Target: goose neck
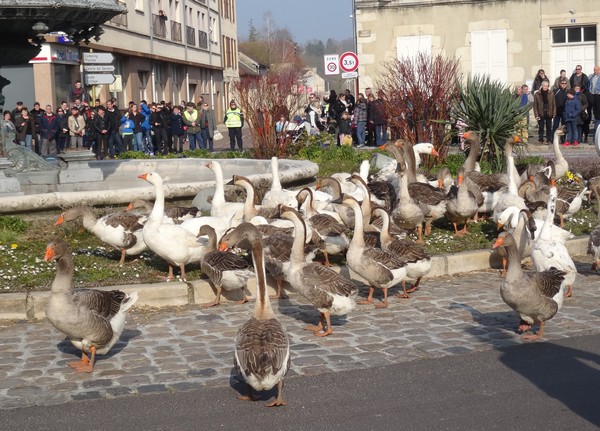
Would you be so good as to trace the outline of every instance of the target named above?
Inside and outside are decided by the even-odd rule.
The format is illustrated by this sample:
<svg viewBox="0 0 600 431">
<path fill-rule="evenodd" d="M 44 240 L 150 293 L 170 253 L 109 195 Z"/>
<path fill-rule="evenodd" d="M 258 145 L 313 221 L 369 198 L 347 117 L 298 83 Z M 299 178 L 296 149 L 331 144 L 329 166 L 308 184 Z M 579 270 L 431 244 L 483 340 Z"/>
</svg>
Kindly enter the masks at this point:
<svg viewBox="0 0 600 431">
<path fill-rule="evenodd" d="M 57 259 L 56 264 L 57 271 L 51 287 L 52 293 L 65 293 L 70 291 L 72 287 L 72 280 L 74 272 L 74 264 L 72 256 L 69 254 L 61 257 Z"/>
<path fill-rule="evenodd" d="M 162 221 L 164 214 L 164 198 L 165 200 L 164 187 L 162 181 L 158 181 L 155 183 L 153 183 L 155 190 L 155 203 L 149 217 L 150 220 L 158 221 Z"/>
<path fill-rule="evenodd" d="M 221 204 L 225 202 L 224 191 L 224 182 L 223 175 L 221 167 L 217 162 L 213 162 L 213 170 L 215 177 L 215 191 L 212 202 L 213 205 L 217 205 Z"/>
<path fill-rule="evenodd" d="M 304 260 L 304 246 L 306 238 L 306 229 L 305 224 L 303 220 L 296 216 L 291 219 L 294 226 L 294 238 L 292 243 L 292 247 L 290 257 L 290 262 L 292 267 L 296 267 L 302 264 Z"/>
<path fill-rule="evenodd" d="M 517 247 L 514 242 L 509 245 L 505 247 L 507 252 L 507 278 L 509 277 L 511 278 L 520 276 L 523 272 L 521 265 L 521 260 L 519 252 Z"/>
<path fill-rule="evenodd" d="M 279 191 L 282 190 L 282 186 L 280 181 L 278 167 L 278 161 L 277 157 L 273 157 L 271 160 L 272 176 L 272 181 L 271 190 L 275 191 Z"/>
<path fill-rule="evenodd" d="M 365 247 L 364 234 L 364 220 L 361 209 L 358 205 L 358 203 L 352 203 L 352 209 L 354 210 L 355 220 L 354 233 L 351 242 L 361 247 Z"/>
<path fill-rule="evenodd" d="M 252 243 L 252 247 L 251 251 L 256 277 L 256 300 L 254 310 L 254 317 L 260 320 L 272 318 L 274 314 L 270 302 L 266 289 L 266 275 L 264 261 L 264 251 L 261 239 L 255 239 Z"/>
</svg>

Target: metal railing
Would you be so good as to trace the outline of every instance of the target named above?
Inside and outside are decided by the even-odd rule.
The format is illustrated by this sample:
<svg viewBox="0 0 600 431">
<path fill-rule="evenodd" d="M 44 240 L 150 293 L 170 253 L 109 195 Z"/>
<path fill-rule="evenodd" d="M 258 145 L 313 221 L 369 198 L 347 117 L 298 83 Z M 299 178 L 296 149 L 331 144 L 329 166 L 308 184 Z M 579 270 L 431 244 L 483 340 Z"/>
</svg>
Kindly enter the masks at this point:
<svg viewBox="0 0 600 431">
<path fill-rule="evenodd" d="M 166 20 L 158 15 L 154 14 L 153 15 L 153 34 L 155 37 L 159 37 L 166 38 Z"/>
<path fill-rule="evenodd" d="M 195 46 L 196 44 L 196 35 L 195 28 L 194 28 L 190 26 L 186 26 L 186 43 L 191 46 Z"/>
<path fill-rule="evenodd" d="M 208 49 L 208 36 L 207 32 L 200 30 L 198 30 L 199 38 L 199 47 L 201 48 Z"/>
<path fill-rule="evenodd" d="M 171 40 L 178 42 L 182 42 L 182 28 L 181 23 L 175 21 L 171 21 Z"/>
<path fill-rule="evenodd" d="M 127 19 L 127 14 L 121 14 L 113 17 L 109 22 L 119 26 L 127 27 L 128 24 Z"/>
</svg>

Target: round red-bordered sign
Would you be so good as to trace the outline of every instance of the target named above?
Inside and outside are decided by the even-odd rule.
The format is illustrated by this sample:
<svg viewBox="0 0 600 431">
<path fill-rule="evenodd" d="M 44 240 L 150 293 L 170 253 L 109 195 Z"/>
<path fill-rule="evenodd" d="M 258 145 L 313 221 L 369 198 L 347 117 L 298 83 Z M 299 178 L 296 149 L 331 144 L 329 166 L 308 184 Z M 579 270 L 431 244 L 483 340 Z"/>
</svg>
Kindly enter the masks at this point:
<svg viewBox="0 0 600 431">
<path fill-rule="evenodd" d="M 345 72 L 353 72 L 357 70 L 359 65 L 358 56 L 353 52 L 345 52 L 340 56 L 339 65 L 341 70 Z"/>
<path fill-rule="evenodd" d="M 327 64 L 327 70 L 332 73 L 337 71 L 337 66 L 334 62 L 330 62 L 328 63 Z"/>
</svg>

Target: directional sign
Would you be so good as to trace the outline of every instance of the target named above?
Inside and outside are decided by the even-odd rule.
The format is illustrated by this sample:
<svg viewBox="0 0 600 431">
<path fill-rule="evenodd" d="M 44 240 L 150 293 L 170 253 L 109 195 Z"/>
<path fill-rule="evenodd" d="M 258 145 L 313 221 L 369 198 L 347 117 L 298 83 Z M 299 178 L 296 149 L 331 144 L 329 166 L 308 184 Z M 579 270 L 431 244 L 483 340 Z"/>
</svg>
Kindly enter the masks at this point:
<svg viewBox="0 0 600 431">
<path fill-rule="evenodd" d="M 353 52 L 344 52 L 340 57 L 340 67 L 343 72 L 353 72 L 357 70 L 359 63 L 357 55 Z"/>
<path fill-rule="evenodd" d="M 84 65 L 84 71 L 89 73 L 90 72 L 114 72 L 115 70 L 115 66 L 111 65 Z"/>
<path fill-rule="evenodd" d="M 114 60 L 114 56 L 110 53 L 93 53 L 83 52 L 83 62 L 87 64 L 111 64 Z"/>
<path fill-rule="evenodd" d="M 325 75 L 338 75 L 339 73 L 339 56 L 336 54 L 333 54 L 329 55 L 325 55 L 324 58 Z"/>
<path fill-rule="evenodd" d="M 116 79 L 113 74 L 85 74 L 86 85 L 99 85 L 112 84 Z"/>
</svg>

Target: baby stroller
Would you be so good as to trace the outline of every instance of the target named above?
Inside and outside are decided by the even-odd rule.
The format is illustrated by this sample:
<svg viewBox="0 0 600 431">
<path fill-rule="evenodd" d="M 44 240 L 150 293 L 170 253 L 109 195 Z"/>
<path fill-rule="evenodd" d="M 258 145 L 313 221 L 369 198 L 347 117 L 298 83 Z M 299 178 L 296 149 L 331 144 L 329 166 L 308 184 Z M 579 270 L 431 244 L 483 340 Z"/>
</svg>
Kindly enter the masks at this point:
<svg viewBox="0 0 600 431">
<path fill-rule="evenodd" d="M 291 138 L 294 143 L 298 142 L 303 136 L 307 136 L 308 132 L 307 131 L 307 126 L 309 126 L 305 119 L 297 115 L 293 117 L 293 119 L 288 126 L 288 134 Z"/>
</svg>

